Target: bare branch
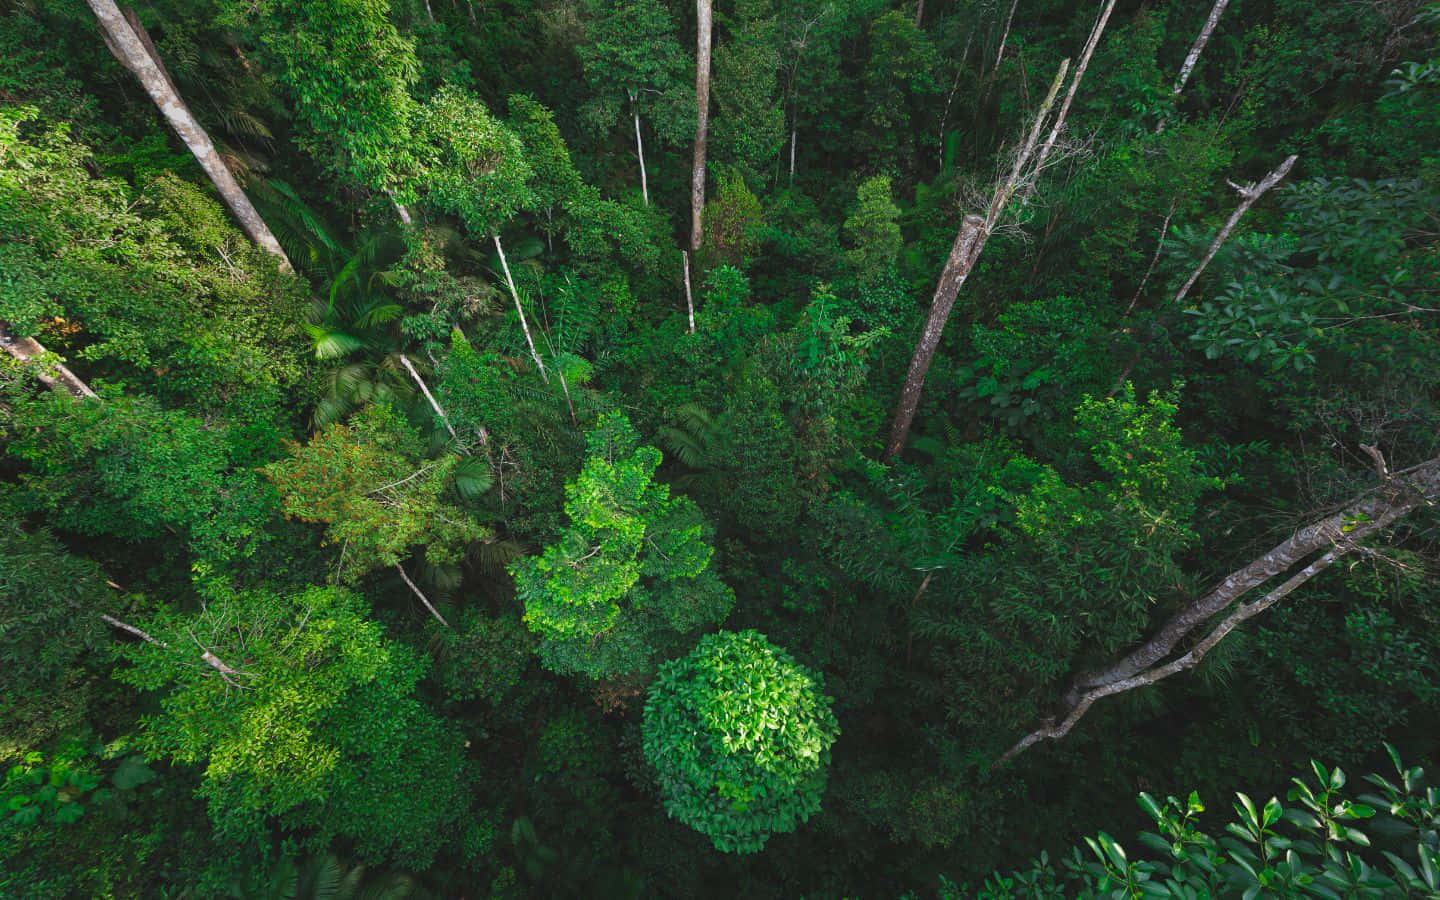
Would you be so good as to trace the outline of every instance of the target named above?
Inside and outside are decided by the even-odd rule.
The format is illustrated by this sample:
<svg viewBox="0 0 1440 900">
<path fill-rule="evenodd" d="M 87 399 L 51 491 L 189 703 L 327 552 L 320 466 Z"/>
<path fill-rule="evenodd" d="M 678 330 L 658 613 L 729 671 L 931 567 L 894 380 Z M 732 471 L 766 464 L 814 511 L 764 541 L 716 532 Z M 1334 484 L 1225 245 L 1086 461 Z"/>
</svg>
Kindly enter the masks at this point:
<svg viewBox="0 0 1440 900">
<path fill-rule="evenodd" d="M 402 353 L 399 357 L 401 362 L 418 386 L 436 414 L 440 417 L 443 423 L 456 442 L 460 442 L 458 435 L 449 420 L 447 415 L 438 403 L 413 365 L 406 355 Z"/>
<path fill-rule="evenodd" d="M 422 603 L 435 619 L 447 628 L 451 627 L 435 608 L 425 595 L 411 579 L 400 564 L 396 563 L 395 567 L 404 582 Z"/>
<path fill-rule="evenodd" d="M 1275 604 L 1345 554 L 1361 549 L 1360 543 L 1416 509 L 1433 504 L 1440 498 L 1440 456 L 1398 472 L 1387 474 L 1381 484 L 1336 513 L 1299 530 L 1265 554 L 1227 576 L 1212 591 L 1184 607 L 1141 646 L 1108 668 L 1079 675 L 1063 699 L 1065 718 L 1057 725 L 1050 719 L 1018 742 L 999 761 L 1006 762 L 1041 740 L 1056 739 L 1068 733 L 1096 700 L 1144 686 L 1195 666 L 1203 656 L 1240 623 Z M 1257 602 L 1239 604 L 1209 635 L 1183 655 L 1166 664 L 1162 662 L 1194 630 L 1239 601 L 1244 594 L 1292 568 L 1318 552 L 1320 556 Z M 1383 465 L 1383 457 L 1376 449 L 1377 464 Z"/>
<path fill-rule="evenodd" d="M 1292 154 L 1257 184 L 1242 186 L 1231 184 L 1241 194 L 1241 202 L 1217 235 L 1207 252 L 1176 295 L 1174 302 L 1178 305 L 1182 302 L 1233 230 L 1240 219 L 1261 196 L 1287 176 L 1298 157 Z"/>
<path fill-rule="evenodd" d="M 36 378 L 48 387 L 63 386 L 78 398 L 96 399 L 97 395 L 88 385 L 64 365 L 57 361 L 45 362 L 46 348 L 33 338 L 12 336 L 0 322 L 0 346 L 6 353 L 23 363 L 35 363 L 38 367 L 35 372 Z"/>
</svg>

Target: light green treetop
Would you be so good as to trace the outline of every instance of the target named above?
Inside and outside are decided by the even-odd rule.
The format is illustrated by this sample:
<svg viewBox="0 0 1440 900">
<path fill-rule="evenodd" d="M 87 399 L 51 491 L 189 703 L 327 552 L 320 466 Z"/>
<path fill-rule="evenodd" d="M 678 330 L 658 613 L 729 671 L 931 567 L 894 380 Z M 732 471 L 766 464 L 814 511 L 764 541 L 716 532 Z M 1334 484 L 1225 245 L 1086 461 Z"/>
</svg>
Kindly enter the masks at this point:
<svg viewBox="0 0 1440 900">
<path fill-rule="evenodd" d="M 693 502 L 684 497 L 672 498 L 666 485 L 653 481 L 662 454 L 655 447 L 638 447 L 638 436 L 622 413 L 608 413 L 587 437 L 588 457 L 577 480 L 566 484 L 566 512 L 572 524 L 538 556 L 524 557 L 510 566 L 530 629 L 542 637 L 541 656 L 552 670 L 602 677 L 641 670 L 679 634 L 721 620 L 733 604 L 733 593 L 708 569 L 714 551 L 708 542 L 709 529 Z"/>
<path fill-rule="evenodd" d="M 664 803 L 671 816 L 707 835 L 719 851 L 758 852 L 772 834 L 789 832 L 818 811 L 826 783 L 830 747 L 840 732 L 821 679 L 757 631 L 708 634 L 688 656 L 662 665 L 651 687 L 644 710 L 643 739 L 644 754 L 657 771 Z"/>
</svg>

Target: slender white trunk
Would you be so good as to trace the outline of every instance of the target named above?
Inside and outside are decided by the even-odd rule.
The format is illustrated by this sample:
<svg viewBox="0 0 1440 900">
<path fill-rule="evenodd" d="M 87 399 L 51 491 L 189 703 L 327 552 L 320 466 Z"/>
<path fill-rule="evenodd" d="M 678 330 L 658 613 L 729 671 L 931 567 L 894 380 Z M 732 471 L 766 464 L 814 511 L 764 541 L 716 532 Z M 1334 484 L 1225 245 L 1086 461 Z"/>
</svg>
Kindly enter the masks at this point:
<svg viewBox="0 0 1440 900">
<path fill-rule="evenodd" d="M 459 438 L 448 417 L 436 400 L 419 374 L 407 356 L 402 353 L 399 357 L 403 365 L 419 387 L 432 409 L 442 421 L 446 428 L 458 444 Z"/>
<path fill-rule="evenodd" d="M 790 144 L 789 161 L 789 178 L 792 185 L 794 180 L 796 164 L 796 148 L 798 137 L 798 127 L 792 125 L 792 132 Z"/>
<path fill-rule="evenodd" d="M 385 192 L 391 201 L 394 208 L 398 216 L 404 225 L 408 227 L 413 225 L 413 218 L 409 209 L 405 204 L 401 204 L 395 197 L 392 191 L 387 188 Z"/>
<path fill-rule="evenodd" d="M 1172 91 L 1172 96 L 1178 96 L 1186 85 L 1198 60 L 1209 41 L 1229 0 L 1215 0 L 1205 23 L 1185 58 Z"/>
<path fill-rule="evenodd" d="M 86 0 L 100 24 L 105 42 L 121 63 L 135 75 L 161 112 L 209 177 L 243 229 L 255 244 L 276 257 L 282 270 L 291 273 L 293 268 L 278 241 L 253 206 L 216 150 L 211 140 L 180 97 L 178 92 L 162 69 L 158 59 L 148 50 L 137 31 L 120 11 L 114 0 Z"/>
<path fill-rule="evenodd" d="M 1115 5 L 1115 0 L 1108 0 L 1091 31 L 1054 124 L 1037 158 L 1036 165 L 1037 172 L 1044 164 L 1063 129 L 1069 110 L 1095 50 L 1102 36 Z"/>
<path fill-rule="evenodd" d="M 695 320 L 689 261 L 689 252 L 682 250 L 682 254 L 684 277 L 684 283 L 687 305 L 689 328 L 689 333 L 695 333 Z"/>
<path fill-rule="evenodd" d="M 917 28 L 921 27 L 923 21 L 925 5 L 925 0 L 917 0 L 914 23 Z"/>
<path fill-rule="evenodd" d="M 703 211 L 705 200 L 706 161 L 709 109 L 712 29 L 712 0 L 696 0 L 697 14 L 697 65 L 696 69 L 697 125 L 693 154 L 691 199 L 692 209 L 692 227 L 690 247 L 691 252 L 698 252 L 703 241 Z"/>
<path fill-rule="evenodd" d="M 1221 229 L 1204 256 L 1176 295 L 1174 302 L 1179 306 L 1227 239 L 1240 219 L 1259 198 L 1286 177 L 1299 157 L 1291 155 L 1257 184 L 1242 186 L 1232 185 L 1240 192 L 1241 202 Z"/>
<path fill-rule="evenodd" d="M 1003 59 L 1014 15 L 1018 6 L 1018 0 L 1012 0 L 1012 2 L 1004 25 L 995 62 L 992 70 L 998 70 Z"/>
<path fill-rule="evenodd" d="M 535 347 L 524 311 L 503 250 L 500 236 L 496 234 L 493 238 L 506 280 L 514 302 L 528 349 L 543 380 L 548 384 L 548 375 L 544 365 Z"/>
<path fill-rule="evenodd" d="M 421 602 L 434 618 L 447 628 L 451 627 L 441 614 L 434 607 L 426 596 L 410 578 L 401 565 L 397 563 L 395 567 L 404 582 Z"/>
<path fill-rule="evenodd" d="M 431 0 L 424 0 L 424 4 L 428 19 L 432 24 L 436 21 L 430 1 Z"/>
<path fill-rule="evenodd" d="M 638 107 L 635 103 L 635 96 L 632 91 L 631 96 L 637 154 L 639 163 L 643 202 L 645 206 L 649 206 L 648 181 L 644 153 L 640 119 Z"/>
</svg>

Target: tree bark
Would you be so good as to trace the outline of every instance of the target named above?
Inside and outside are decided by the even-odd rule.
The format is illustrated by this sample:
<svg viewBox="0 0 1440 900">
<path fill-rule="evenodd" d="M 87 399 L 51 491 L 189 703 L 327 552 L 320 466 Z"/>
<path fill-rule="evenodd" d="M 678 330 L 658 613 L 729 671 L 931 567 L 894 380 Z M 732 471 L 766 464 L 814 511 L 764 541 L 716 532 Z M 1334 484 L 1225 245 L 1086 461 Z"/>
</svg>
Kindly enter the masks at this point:
<svg viewBox="0 0 1440 900">
<path fill-rule="evenodd" d="M 62 363 L 53 362 L 50 371 L 37 371 L 36 376 L 42 383 L 51 388 L 62 386 L 79 399 L 94 399 L 98 397 L 93 390 Z M 0 322 L 0 346 L 6 353 L 23 363 L 30 364 L 48 351 L 34 338 L 12 336 Z"/>
<path fill-rule="evenodd" d="M 1208 43 L 1229 0 L 1215 0 L 1205 23 L 1185 58 L 1172 91 L 1172 97 L 1178 97 L 1185 87 L 1200 56 Z"/>
<path fill-rule="evenodd" d="M 1068 69 L 1068 60 L 1062 63 L 1026 140 L 1017 154 L 1010 176 L 996 190 L 985 216 L 970 214 L 963 220 L 941 274 L 922 333 L 916 347 L 896 409 L 882 459 L 888 462 L 900 453 L 905 446 L 923 388 L 925 378 L 960 289 L 971 272 L 988 238 L 1009 200 L 1027 179 L 1026 168 L 1034 152 L 1039 135 Z"/>
<path fill-rule="evenodd" d="M 631 97 L 633 112 L 635 136 L 642 188 L 642 196 L 644 205 L 649 206 L 648 187 L 648 181 L 646 169 L 638 105 L 635 105 L 635 96 L 632 91 Z"/>
<path fill-rule="evenodd" d="M 493 238 L 501 263 L 504 274 L 517 311 L 524 336 L 530 353 L 543 380 L 548 384 L 548 375 L 542 360 L 536 350 L 520 299 L 503 250 L 500 236 L 496 234 Z"/>
<path fill-rule="evenodd" d="M 413 365 L 406 355 L 402 353 L 399 357 L 401 362 L 418 386 L 435 413 L 439 416 L 446 428 L 458 444 L 459 440 L 458 435 L 444 411 L 438 403 Z"/>
<path fill-rule="evenodd" d="M 711 64 L 711 47 L 713 26 L 712 15 L 712 0 L 696 0 L 697 22 L 696 92 L 697 100 L 697 126 L 693 154 L 691 200 L 692 210 L 690 252 L 699 252 L 703 240 L 703 211 L 705 202 L 706 158 L 708 131 Z"/>
<path fill-rule="evenodd" d="M 395 567 L 404 582 L 421 602 L 434 618 L 447 628 L 451 627 L 435 608 L 425 595 L 411 579 L 401 565 L 397 563 Z"/>
<path fill-rule="evenodd" d="M 1039 741 L 1063 738 L 1097 700 L 1153 683 L 1192 668 L 1234 628 L 1278 602 L 1343 556 L 1357 549 L 1362 541 L 1384 529 L 1411 512 L 1440 500 L 1440 456 L 1398 473 L 1389 473 L 1378 450 L 1365 448 L 1375 458 L 1382 482 L 1377 489 L 1355 500 L 1341 511 L 1300 529 L 1266 553 L 1228 575 L 1208 593 L 1183 607 L 1141 646 L 1108 667 L 1078 675 L 1062 699 L 1062 721 L 1048 720 L 1016 743 L 999 761 L 1006 762 Z M 1161 664 L 1193 631 L 1239 601 L 1249 591 L 1294 568 L 1308 558 L 1313 560 L 1265 596 L 1251 603 L 1239 603 L 1209 634 L 1184 654 L 1167 663 Z"/>
<path fill-rule="evenodd" d="M 685 292 L 686 296 L 689 327 L 689 333 L 695 334 L 695 323 L 693 299 L 691 283 L 689 259 L 689 252 L 682 250 L 682 254 Z"/>
<path fill-rule="evenodd" d="M 992 71 L 998 71 L 1003 58 L 1014 15 L 1018 6 L 1018 0 L 1012 0 L 1003 29 L 998 50 L 997 55 Z"/>
<path fill-rule="evenodd" d="M 1116 0 L 1108 0 L 1091 31 L 1053 126 L 1040 152 L 1035 165 L 1037 171 L 1044 165 L 1064 127 L 1073 100 L 1116 4 Z"/>
<path fill-rule="evenodd" d="M 1241 202 L 1217 235 L 1206 253 L 1177 294 L 1174 301 L 1177 306 L 1181 303 L 1232 232 L 1239 220 L 1258 199 L 1287 176 L 1297 159 L 1297 155 L 1291 155 L 1257 184 L 1242 186 L 1233 185 L 1240 194 Z"/>
<path fill-rule="evenodd" d="M 208 135 L 194 117 L 161 67 L 157 57 L 152 55 L 113 0 L 86 0 L 98 20 L 107 45 L 123 65 L 135 75 L 175 131 L 207 174 L 245 232 L 258 246 L 276 257 L 283 272 L 293 272 L 293 268 L 280 244 L 253 206 L 216 150 Z"/>
</svg>

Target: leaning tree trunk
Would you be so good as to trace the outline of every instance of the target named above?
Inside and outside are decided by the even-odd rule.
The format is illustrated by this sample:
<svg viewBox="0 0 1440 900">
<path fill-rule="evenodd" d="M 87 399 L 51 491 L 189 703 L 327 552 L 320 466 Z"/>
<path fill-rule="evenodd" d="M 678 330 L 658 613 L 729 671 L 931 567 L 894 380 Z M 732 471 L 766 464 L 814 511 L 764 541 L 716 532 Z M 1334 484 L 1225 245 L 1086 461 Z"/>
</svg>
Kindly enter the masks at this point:
<svg viewBox="0 0 1440 900">
<path fill-rule="evenodd" d="M 1185 87 L 1200 56 L 1208 43 L 1229 0 L 1216 0 L 1205 23 L 1185 58 L 1172 91 L 1172 97 L 1178 97 Z"/>
<path fill-rule="evenodd" d="M 711 65 L 712 17 L 712 0 L 696 0 L 697 16 L 697 54 L 696 65 L 697 126 L 693 155 L 691 201 L 692 209 L 691 223 L 692 227 L 690 246 L 691 252 L 698 252 L 703 241 L 703 211 L 705 202 L 706 156 L 708 128 Z"/>
<path fill-rule="evenodd" d="M 1014 15 L 1018 6 L 1018 0 L 1012 0 L 1012 2 L 1004 25 L 996 58 L 992 71 L 998 71 L 1003 59 Z"/>
<path fill-rule="evenodd" d="M 51 388 L 62 386 L 79 399 L 92 399 L 98 397 L 92 389 L 62 363 L 54 362 L 49 364 L 49 371 L 40 370 L 35 373 L 41 383 Z M 36 339 L 28 337 L 17 337 L 10 334 L 0 322 L 0 346 L 6 353 L 22 363 L 28 365 L 35 364 L 47 351 Z"/>
<path fill-rule="evenodd" d="M 896 409 L 882 459 L 888 463 L 904 449 L 923 388 L 924 381 L 958 293 L 974 266 L 1010 201 L 1023 189 L 1034 185 L 1063 132 L 1067 116 L 1089 63 L 1105 29 L 1116 2 L 1108 0 L 1091 31 L 1067 92 L 1044 143 L 1037 148 L 1039 136 L 1067 72 L 1069 61 L 1064 61 L 1042 104 L 1026 141 L 1018 153 L 1010 175 L 996 190 L 984 217 L 970 216 L 964 220 L 941 275 L 921 337 L 916 347 Z"/>
<path fill-rule="evenodd" d="M 500 238 L 498 233 L 493 236 L 493 240 L 498 253 L 504 275 L 515 305 L 524 336 L 531 356 L 543 380 L 548 384 L 548 375 L 542 360 L 536 349 L 516 286 L 511 275 Z"/>
<path fill-rule="evenodd" d="M 1241 202 L 1221 229 L 1200 262 L 1177 293 L 1174 303 L 1179 306 L 1227 239 L 1240 219 L 1259 198 L 1286 177 L 1299 157 L 1291 155 L 1258 183 L 1244 186 L 1231 185 L 1240 193 Z"/>
<path fill-rule="evenodd" d="M 1440 498 L 1440 457 L 1392 474 L 1378 448 L 1361 445 L 1374 461 L 1382 483 L 1373 491 L 1351 502 L 1345 509 L 1301 529 L 1263 555 L 1225 577 L 1213 590 L 1185 606 L 1139 647 L 1108 667 L 1078 675 L 1063 697 L 1059 715 L 1046 720 L 1010 748 L 998 761 L 1003 764 L 1041 741 L 1058 739 L 1067 735 L 1097 700 L 1151 684 L 1195 667 L 1224 637 L 1245 621 L 1271 607 L 1345 555 L 1362 549 L 1360 543 L 1416 509 L 1434 505 Z M 1227 609 L 1231 612 L 1184 654 L 1164 662 L 1189 635 Z M 1309 562 L 1267 594 L 1251 602 L 1239 602 L 1249 591 L 1297 567 L 1308 558 Z"/>
<path fill-rule="evenodd" d="M 170 124 L 204 170 L 246 233 L 259 247 L 277 257 L 282 270 L 290 272 L 293 268 L 281 246 L 253 206 L 216 150 L 211 140 L 185 104 L 153 55 L 113 0 L 86 0 L 99 22 L 107 45 L 125 67 L 135 75 Z"/>
<path fill-rule="evenodd" d="M 993 228 L 1008 202 L 1028 178 L 1026 173 L 1042 129 L 1068 68 L 1068 61 L 1063 61 L 1025 142 L 1020 149 L 1010 175 L 997 189 L 985 216 L 971 214 L 964 218 L 938 281 L 924 328 L 918 341 L 896 409 L 883 456 L 888 462 L 902 451 L 906 443 L 923 388 L 925 378 L 960 290 L 975 265 Z"/>
</svg>

